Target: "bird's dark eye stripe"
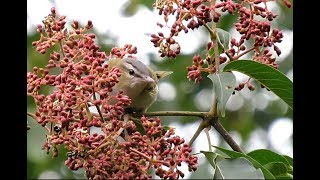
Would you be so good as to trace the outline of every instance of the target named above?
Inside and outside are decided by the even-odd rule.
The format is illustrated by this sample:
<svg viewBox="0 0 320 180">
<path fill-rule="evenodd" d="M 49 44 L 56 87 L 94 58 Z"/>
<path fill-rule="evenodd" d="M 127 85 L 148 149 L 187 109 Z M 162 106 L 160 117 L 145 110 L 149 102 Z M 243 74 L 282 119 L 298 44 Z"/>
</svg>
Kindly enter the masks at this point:
<svg viewBox="0 0 320 180">
<path fill-rule="evenodd" d="M 129 74 L 132 75 L 134 74 L 134 70 L 133 69 L 129 69 Z"/>
</svg>

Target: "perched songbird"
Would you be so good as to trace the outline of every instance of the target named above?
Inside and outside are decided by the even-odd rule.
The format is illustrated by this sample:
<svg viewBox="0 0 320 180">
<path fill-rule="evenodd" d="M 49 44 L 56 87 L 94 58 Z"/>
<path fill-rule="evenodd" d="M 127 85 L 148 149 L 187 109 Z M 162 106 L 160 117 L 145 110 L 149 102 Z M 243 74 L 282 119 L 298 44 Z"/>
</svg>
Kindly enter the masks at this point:
<svg viewBox="0 0 320 180">
<path fill-rule="evenodd" d="M 121 59 L 115 58 L 108 61 L 108 70 L 110 70 L 114 67 L 118 67 L 121 71 L 121 75 L 118 83 L 114 86 L 112 94 L 115 94 L 121 90 L 123 91 L 123 94 L 129 96 L 131 100 L 131 104 L 125 109 L 130 112 L 136 112 L 140 113 L 144 112 L 156 101 L 159 90 L 158 85 L 159 80 L 168 75 L 172 73 L 171 71 L 155 71 L 138 60 L 134 58 L 127 58 Z"/>
</svg>

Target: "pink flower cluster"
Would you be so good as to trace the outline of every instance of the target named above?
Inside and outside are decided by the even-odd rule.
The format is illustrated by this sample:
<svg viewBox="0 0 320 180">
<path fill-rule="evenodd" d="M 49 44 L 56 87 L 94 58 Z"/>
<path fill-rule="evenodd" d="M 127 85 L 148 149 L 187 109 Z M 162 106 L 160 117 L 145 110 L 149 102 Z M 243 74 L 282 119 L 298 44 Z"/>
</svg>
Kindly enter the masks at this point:
<svg viewBox="0 0 320 180">
<path fill-rule="evenodd" d="M 95 35 L 88 32 L 93 26 L 91 20 L 82 28 L 76 20 L 71 25 L 72 29 L 65 29 L 65 16 L 57 16 L 54 7 L 43 22 L 44 26 L 39 25 L 37 29 L 40 34 L 40 39 L 32 43 L 40 54 L 50 53 L 50 59 L 44 68 L 34 67 L 32 71 L 27 73 L 27 95 L 34 98 L 37 108 L 35 115 L 36 121 L 48 131 L 47 139 L 42 148 L 49 153 L 52 149 L 54 158 L 59 155 L 58 147 L 62 145 L 69 151 L 68 158 L 64 163 L 72 170 L 84 168 L 89 179 L 108 179 L 112 178 L 135 179 L 151 179 L 150 170 L 154 169 L 159 177 L 166 179 L 177 179 L 185 175 L 178 168 L 183 163 L 187 163 L 190 171 L 196 171 L 197 157 L 191 154 L 191 148 L 178 136 L 174 136 L 174 129 L 165 130 L 161 124 L 159 118 L 151 118 L 143 117 L 138 121 L 124 115 L 124 110 L 131 102 L 130 98 L 120 91 L 115 95 L 110 95 L 121 74 L 120 69 L 114 68 L 107 70 L 106 60 L 115 57 L 122 58 L 131 56 L 137 52 L 137 48 L 129 44 L 121 48 L 116 47 L 112 49 L 109 55 L 100 50 L 100 46 L 94 42 Z M 53 90 L 48 94 L 42 94 L 40 89 L 44 86 L 52 86 Z M 98 134 L 92 132 L 92 128 L 99 128 L 103 133 Z M 91 106 L 95 107 L 99 113 L 93 113 L 89 110 Z M 113 104 L 108 103 L 111 98 L 118 100 Z"/>
<path fill-rule="evenodd" d="M 220 64 L 230 61 L 237 60 L 244 55 L 254 51 L 251 59 L 257 61 L 267 64 L 277 69 L 279 65 L 275 62 L 276 58 L 272 56 L 272 50 L 279 56 L 282 52 L 276 44 L 281 42 L 283 37 L 281 30 L 271 27 L 271 23 L 278 15 L 268 9 L 269 3 L 275 3 L 270 0 L 243 0 L 239 1 L 225 0 L 220 1 L 202 0 L 179 0 L 181 1 L 169 0 L 165 1 L 161 0 L 157 0 L 153 5 L 159 12 L 159 14 L 164 16 L 165 25 L 158 22 L 157 25 L 163 28 L 169 28 L 171 32 L 167 38 L 162 32 L 151 35 L 151 42 L 153 42 L 155 47 L 159 48 L 160 57 L 176 57 L 180 52 L 180 48 L 179 44 L 174 38 L 182 31 L 188 33 L 190 29 L 193 30 L 201 26 L 205 26 L 211 33 L 215 33 L 208 25 L 209 22 L 219 22 L 222 13 L 226 13 L 239 16 L 235 24 L 235 28 L 241 36 L 239 40 L 230 37 L 230 47 L 224 47 L 219 53 L 219 60 Z M 215 67 L 215 60 L 212 52 L 213 48 L 212 42 L 209 42 L 205 57 L 194 56 L 192 65 L 188 67 L 188 78 L 197 82 L 202 81 L 201 72 L 214 73 L 218 67 Z M 287 0 L 282 0 L 285 5 L 290 8 L 292 4 Z M 170 26 L 169 22 L 169 18 L 176 19 Z M 250 90 L 255 88 L 250 86 Z"/>
</svg>

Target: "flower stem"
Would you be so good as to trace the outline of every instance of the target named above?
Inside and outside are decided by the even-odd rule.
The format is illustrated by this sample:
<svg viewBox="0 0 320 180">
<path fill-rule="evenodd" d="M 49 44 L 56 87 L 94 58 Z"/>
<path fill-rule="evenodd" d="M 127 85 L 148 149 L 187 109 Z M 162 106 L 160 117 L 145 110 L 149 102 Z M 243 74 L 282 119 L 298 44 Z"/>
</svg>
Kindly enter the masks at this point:
<svg viewBox="0 0 320 180">
<path fill-rule="evenodd" d="M 27 112 L 27 115 L 32 118 L 36 120 L 37 119 L 36 115 L 29 112 Z"/>
<path fill-rule="evenodd" d="M 142 153 L 137 150 L 130 147 L 129 149 L 135 153 L 136 153 L 141 156 L 145 158 L 145 160 L 146 158 L 148 162 L 149 161 L 152 159 L 150 157 Z"/>
<path fill-rule="evenodd" d="M 63 50 L 61 41 L 59 41 L 59 44 L 63 57 L 65 57 L 64 51 Z"/>
<path fill-rule="evenodd" d="M 255 49 L 255 47 L 253 47 L 249 49 L 234 57 L 235 60 L 239 59 L 240 57 L 246 54 Z"/>
<path fill-rule="evenodd" d="M 100 116 L 102 123 L 104 120 L 104 119 L 99 106 L 97 105 L 95 105 L 96 108 Z M 94 89 L 95 88 L 92 88 L 93 92 L 93 99 L 96 100 L 96 95 Z"/>
</svg>

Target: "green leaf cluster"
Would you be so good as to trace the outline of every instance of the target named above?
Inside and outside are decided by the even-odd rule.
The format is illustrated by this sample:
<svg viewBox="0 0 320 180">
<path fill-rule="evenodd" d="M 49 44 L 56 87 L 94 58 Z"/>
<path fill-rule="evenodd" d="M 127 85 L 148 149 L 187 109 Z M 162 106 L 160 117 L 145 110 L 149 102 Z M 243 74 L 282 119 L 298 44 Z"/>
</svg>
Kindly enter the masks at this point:
<svg viewBox="0 0 320 180">
<path fill-rule="evenodd" d="M 214 179 L 221 179 L 240 178 L 269 179 L 293 179 L 293 158 L 285 155 L 281 155 L 267 149 L 261 149 L 255 150 L 246 154 L 230 150 L 215 146 L 214 147 L 224 154 L 224 155 L 215 152 L 207 151 L 201 151 L 205 156 L 213 168 Z M 229 172 L 231 168 L 233 171 Z"/>
</svg>

